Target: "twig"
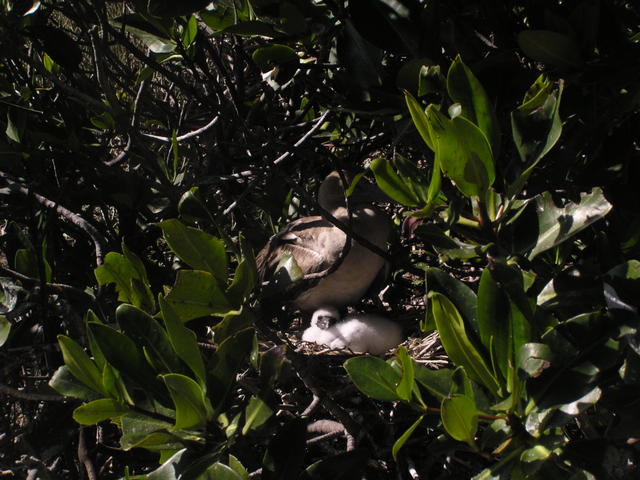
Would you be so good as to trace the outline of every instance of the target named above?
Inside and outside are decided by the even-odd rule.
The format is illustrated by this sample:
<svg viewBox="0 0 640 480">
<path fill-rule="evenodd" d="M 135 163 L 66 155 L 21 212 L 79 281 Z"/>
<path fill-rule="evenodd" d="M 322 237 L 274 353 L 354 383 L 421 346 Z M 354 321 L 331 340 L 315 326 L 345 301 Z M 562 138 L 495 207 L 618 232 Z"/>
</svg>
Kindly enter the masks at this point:
<svg viewBox="0 0 640 480">
<path fill-rule="evenodd" d="M 46 207 L 54 210 L 66 220 L 75 225 L 87 233 L 93 242 L 95 249 L 96 263 L 99 267 L 103 262 L 103 251 L 107 241 L 95 227 L 79 215 L 67 209 L 61 205 L 48 199 L 13 180 L 11 176 L 5 173 L 0 171 L 0 178 L 3 178 L 11 190 L 17 191 L 26 196 L 32 195 L 36 201 Z"/>
<path fill-rule="evenodd" d="M 218 115 L 212 119 L 209 123 L 204 126 L 200 128 L 177 137 L 176 136 L 176 141 L 179 142 L 192 138 L 204 132 L 216 124 L 219 120 L 220 116 Z M 173 141 L 172 138 L 145 133 L 141 133 L 142 136 L 163 142 L 170 143 Z"/>
<path fill-rule="evenodd" d="M 88 299 L 94 302 L 95 298 L 88 293 L 80 289 L 67 284 L 53 283 L 46 283 L 46 288 L 54 293 L 69 294 Z M 24 282 L 36 284 L 40 283 L 40 280 L 20 273 L 5 267 L 0 266 L 0 273 L 6 274 L 16 279 Z"/>
<path fill-rule="evenodd" d="M 314 124 L 310 130 L 306 133 L 294 144 L 294 148 L 282 154 L 274 161 L 272 165 L 275 166 L 281 163 L 292 154 L 292 150 L 299 147 L 319 129 L 322 125 L 330 112 L 328 109 L 319 118 Z M 246 196 L 253 187 L 260 177 L 256 175 L 249 183 L 245 189 L 236 200 L 233 201 L 222 213 L 221 217 L 227 216 L 230 212 L 234 210 L 238 205 Z"/>
<path fill-rule="evenodd" d="M 146 55 L 131 42 L 127 37 L 127 36 L 113 28 L 106 20 L 103 24 L 106 31 L 107 31 L 123 44 L 122 45 L 140 61 L 145 65 L 151 68 L 165 77 L 175 84 L 180 86 L 184 90 L 195 96 L 201 103 L 205 104 L 209 103 L 207 99 L 185 82 L 178 76 L 160 64 L 150 56 Z"/>
<path fill-rule="evenodd" d="M 109 167 L 117 165 L 127 158 L 132 142 L 131 135 L 130 133 L 127 137 L 127 143 L 122 151 L 113 159 L 109 161 L 105 161 L 104 164 Z"/>
<path fill-rule="evenodd" d="M 85 428 L 81 426 L 79 429 L 78 444 L 77 455 L 78 453 L 78 459 L 84 467 L 87 474 L 88 480 L 97 480 L 96 472 L 93 463 L 89 457 L 86 446 L 85 436 L 84 432 Z"/>
<path fill-rule="evenodd" d="M 42 401 L 65 402 L 69 400 L 65 397 L 60 395 L 48 394 L 32 393 L 18 390 L 3 384 L 0 384 L 0 392 L 6 395 L 23 400 L 36 401 Z"/>
</svg>

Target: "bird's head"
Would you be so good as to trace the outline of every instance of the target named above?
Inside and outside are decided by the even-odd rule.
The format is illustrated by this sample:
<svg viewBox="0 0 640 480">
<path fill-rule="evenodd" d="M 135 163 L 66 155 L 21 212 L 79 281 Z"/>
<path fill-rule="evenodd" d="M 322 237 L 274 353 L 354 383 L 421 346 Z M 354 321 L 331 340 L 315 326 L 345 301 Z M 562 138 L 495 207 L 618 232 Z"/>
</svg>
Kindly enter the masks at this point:
<svg viewBox="0 0 640 480">
<path fill-rule="evenodd" d="M 323 181 L 319 187 L 318 196 L 318 202 L 322 207 L 331 212 L 341 207 L 345 207 L 345 190 L 351 187 L 351 185 L 357 177 L 350 172 L 344 172 L 344 179 L 347 184 L 343 186 L 343 178 L 338 171 L 332 171 Z M 384 202 L 390 200 L 381 191 L 377 186 L 371 183 L 366 178 L 362 177 L 357 179 L 355 187 L 349 197 L 350 203 L 352 205 L 370 204 L 374 202 Z"/>
<path fill-rule="evenodd" d="M 336 308 L 332 307 L 324 307 L 316 310 L 313 314 L 311 320 L 311 325 L 324 330 L 328 329 L 332 325 L 337 322 L 340 318 L 339 312 Z"/>
</svg>

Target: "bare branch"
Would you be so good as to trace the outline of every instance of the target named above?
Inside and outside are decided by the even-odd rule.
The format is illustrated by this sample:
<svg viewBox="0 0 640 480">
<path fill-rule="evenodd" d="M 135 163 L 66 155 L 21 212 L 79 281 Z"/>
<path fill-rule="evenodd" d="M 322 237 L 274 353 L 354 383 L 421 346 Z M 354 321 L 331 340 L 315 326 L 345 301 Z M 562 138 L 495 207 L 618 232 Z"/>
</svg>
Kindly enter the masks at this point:
<svg viewBox="0 0 640 480">
<path fill-rule="evenodd" d="M 95 250 L 96 263 L 99 267 L 103 262 L 103 250 L 107 243 L 106 239 L 95 227 L 82 217 L 59 204 L 50 200 L 43 196 L 32 191 L 28 188 L 15 181 L 10 175 L 0 171 L 0 178 L 4 179 L 11 190 L 16 191 L 26 196 L 32 195 L 35 200 L 42 205 L 55 211 L 65 219 L 85 232 L 90 237 L 94 244 Z"/>
</svg>

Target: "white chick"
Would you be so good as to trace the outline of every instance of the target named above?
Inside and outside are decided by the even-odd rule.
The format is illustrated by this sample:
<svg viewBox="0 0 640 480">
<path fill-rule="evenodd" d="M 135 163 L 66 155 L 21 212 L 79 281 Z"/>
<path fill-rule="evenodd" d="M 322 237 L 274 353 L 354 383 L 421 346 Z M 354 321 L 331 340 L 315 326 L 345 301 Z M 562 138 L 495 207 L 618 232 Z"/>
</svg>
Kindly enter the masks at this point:
<svg viewBox="0 0 640 480">
<path fill-rule="evenodd" d="M 373 314 L 356 314 L 350 315 L 331 326 L 332 321 L 340 320 L 339 312 L 334 307 L 325 307 L 315 311 L 311 320 L 311 326 L 305 330 L 302 337 L 302 341 L 313 342 L 323 345 L 333 349 L 339 349 L 348 348 L 355 352 L 366 352 L 379 355 L 398 345 L 402 340 L 402 333 L 399 325 L 381 316 Z"/>
</svg>

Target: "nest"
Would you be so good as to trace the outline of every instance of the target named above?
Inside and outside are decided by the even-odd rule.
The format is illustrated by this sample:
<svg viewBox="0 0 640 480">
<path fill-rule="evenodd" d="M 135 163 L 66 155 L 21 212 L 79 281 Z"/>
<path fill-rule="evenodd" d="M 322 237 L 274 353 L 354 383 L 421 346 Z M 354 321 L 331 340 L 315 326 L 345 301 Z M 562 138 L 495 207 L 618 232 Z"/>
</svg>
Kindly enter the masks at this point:
<svg viewBox="0 0 640 480">
<path fill-rule="evenodd" d="M 440 342 L 439 337 L 437 332 L 433 331 L 423 336 L 413 336 L 408 338 L 398 346 L 404 346 L 414 361 L 427 367 L 433 369 L 438 369 L 446 367 L 449 363 L 448 359 Z M 290 333 L 285 334 L 289 344 L 296 347 L 296 352 L 312 356 L 318 356 L 320 355 L 328 357 L 332 360 L 340 360 L 341 363 L 352 356 L 363 355 L 359 352 L 354 352 L 347 348 L 343 349 L 332 349 L 327 346 L 301 340 L 301 332 Z M 383 355 L 387 358 L 395 355 L 397 348 L 395 348 Z"/>
</svg>

